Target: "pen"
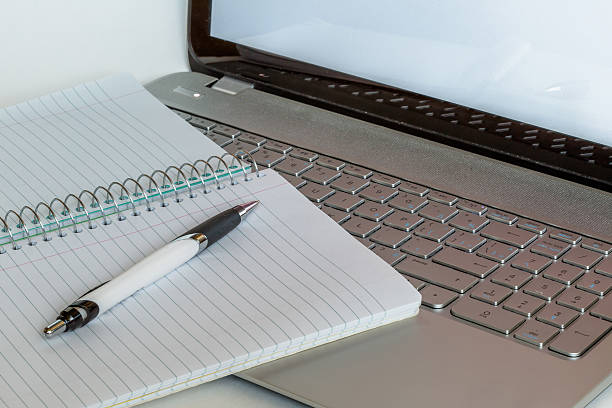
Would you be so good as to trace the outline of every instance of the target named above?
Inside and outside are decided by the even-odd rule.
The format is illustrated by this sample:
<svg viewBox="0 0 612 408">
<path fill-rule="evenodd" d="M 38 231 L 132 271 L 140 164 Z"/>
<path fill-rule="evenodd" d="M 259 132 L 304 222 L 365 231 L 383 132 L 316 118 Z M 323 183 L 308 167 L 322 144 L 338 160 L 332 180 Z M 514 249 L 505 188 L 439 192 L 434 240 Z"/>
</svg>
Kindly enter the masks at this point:
<svg viewBox="0 0 612 408">
<path fill-rule="evenodd" d="M 260 202 L 253 201 L 235 206 L 212 217 L 201 224 L 178 237 L 150 255 L 138 262 L 116 277 L 104 283 L 88 292 L 61 311 L 55 321 L 43 329 L 45 337 L 51 337 L 57 334 L 74 330 L 85 325 L 138 290 L 153 283 L 183 264 L 234 229 L 249 212 Z"/>
</svg>

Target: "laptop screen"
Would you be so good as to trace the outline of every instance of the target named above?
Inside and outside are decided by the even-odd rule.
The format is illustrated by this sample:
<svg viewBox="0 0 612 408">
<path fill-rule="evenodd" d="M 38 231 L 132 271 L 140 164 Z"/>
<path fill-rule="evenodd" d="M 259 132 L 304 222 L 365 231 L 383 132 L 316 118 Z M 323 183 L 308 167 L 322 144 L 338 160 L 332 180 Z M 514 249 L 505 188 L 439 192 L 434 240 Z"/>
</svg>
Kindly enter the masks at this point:
<svg viewBox="0 0 612 408">
<path fill-rule="evenodd" d="M 533 124 L 607 145 L 612 145 L 612 122 L 608 118 L 612 104 L 612 48 L 607 45 L 612 35 L 609 17 L 612 13 L 612 2 L 572 2 L 515 0 L 511 5 L 483 0 L 456 2 L 404 0 L 334 0 L 299 2 L 280 0 L 212 0 L 211 35 L 260 50 L 305 62 Z"/>
</svg>

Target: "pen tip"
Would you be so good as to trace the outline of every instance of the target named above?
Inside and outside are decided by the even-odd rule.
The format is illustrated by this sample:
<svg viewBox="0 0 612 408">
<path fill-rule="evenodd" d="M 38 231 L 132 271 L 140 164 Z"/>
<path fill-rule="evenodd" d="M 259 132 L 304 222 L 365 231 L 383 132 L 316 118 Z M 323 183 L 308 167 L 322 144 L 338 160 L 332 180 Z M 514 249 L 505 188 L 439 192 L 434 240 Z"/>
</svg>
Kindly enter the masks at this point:
<svg viewBox="0 0 612 408">
<path fill-rule="evenodd" d="M 58 334 L 64 331 L 65 331 L 66 326 L 66 322 L 64 320 L 58 319 L 56 321 L 50 324 L 46 327 L 43 330 L 43 334 L 48 338 L 52 337 L 56 334 Z"/>
<path fill-rule="evenodd" d="M 247 215 L 258 203 L 259 205 L 259 201 L 255 200 L 257 201 L 253 201 L 242 204 L 240 204 L 236 206 L 240 216 L 243 217 Z"/>
</svg>

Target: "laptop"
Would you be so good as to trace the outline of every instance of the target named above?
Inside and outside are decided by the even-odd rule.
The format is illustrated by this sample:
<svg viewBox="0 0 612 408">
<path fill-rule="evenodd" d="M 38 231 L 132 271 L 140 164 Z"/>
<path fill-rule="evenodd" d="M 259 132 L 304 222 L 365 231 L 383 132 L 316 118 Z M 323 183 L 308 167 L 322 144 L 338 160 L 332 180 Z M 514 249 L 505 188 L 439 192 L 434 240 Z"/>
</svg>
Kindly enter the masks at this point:
<svg viewBox="0 0 612 408">
<path fill-rule="evenodd" d="M 612 382 L 612 132 L 608 118 L 612 57 L 589 39 L 610 37 L 607 5 L 596 5 L 516 2 L 509 8 L 483 1 L 458 4 L 352 0 L 337 0 L 316 4 L 260 0 L 256 6 L 246 1 L 192 1 L 190 5 L 189 54 L 192 71 L 168 75 L 150 83 L 148 89 L 181 117 L 231 153 L 277 171 L 361 243 L 388 262 L 421 292 L 423 305 L 417 317 L 292 356 L 240 373 L 240 377 L 315 407 L 497 407 L 584 407 Z"/>
</svg>

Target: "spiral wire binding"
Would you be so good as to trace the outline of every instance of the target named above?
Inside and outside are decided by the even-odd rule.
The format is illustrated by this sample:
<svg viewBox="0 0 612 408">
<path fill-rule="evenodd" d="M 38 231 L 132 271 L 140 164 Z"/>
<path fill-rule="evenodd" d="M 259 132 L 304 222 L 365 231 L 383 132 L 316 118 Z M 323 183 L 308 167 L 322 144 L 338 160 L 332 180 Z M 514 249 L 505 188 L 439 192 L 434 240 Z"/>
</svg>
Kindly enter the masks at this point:
<svg viewBox="0 0 612 408">
<path fill-rule="evenodd" d="M 220 190 L 226 187 L 219 178 L 229 176 L 231 186 L 239 183 L 232 172 L 242 172 L 245 182 L 252 180 L 247 169 L 253 170 L 258 178 L 262 176 L 256 163 L 250 153 L 240 150 L 234 154 L 226 153 L 220 156 L 214 155 L 205 160 L 199 159 L 192 163 L 187 162 L 178 166 L 172 165 L 163 170 L 156 170 L 149 174 L 143 173 L 135 179 L 128 176 L 123 182 L 113 181 L 107 187 L 99 186 L 92 190 L 84 189 L 78 195 L 68 194 L 63 200 L 58 197 L 53 198 L 49 203 L 40 202 L 33 208 L 29 205 L 23 206 L 20 211 L 10 210 L 0 220 L 0 231 L 8 234 L 0 239 L 9 241 L 0 245 L 0 254 L 6 253 L 5 244 L 9 243 L 13 250 L 21 250 L 20 240 L 27 239 L 27 245 L 32 246 L 36 245 L 35 236 L 41 234 L 43 241 L 50 241 L 53 237 L 51 232 L 56 231 L 58 237 L 64 237 L 68 234 L 65 230 L 66 224 L 72 225 L 72 233 L 79 233 L 83 231 L 79 224 L 86 222 L 88 229 L 96 229 L 95 218 L 102 218 L 102 225 L 109 225 L 113 222 L 112 217 L 114 213 L 118 222 L 127 218 L 123 213 L 129 206 L 133 217 L 141 214 L 137 207 L 137 202 L 144 200 L 147 211 L 154 211 L 153 200 L 158 197 L 161 208 L 170 205 L 163 196 L 174 193 L 174 201 L 178 203 L 182 201 L 180 190 L 187 188 L 189 198 L 197 197 L 194 186 L 201 185 L 204 194 L 211 193 L 206 183 L 214 180 L 216 189 Z M 26 211 L 33 216 L 29 229 L 24 218 Z M 120 196 L 116 199 L 112 192 L 115 186 L 120 190 Z M 144 178 L 148 181 L 148 189 L 144 188 L 140 181 Z M 88 207 L 83 200 L 84 195 L 92 199 Z M 133 193 L 125 186 L 131 182 L 134 186 Z M 161 188 L 155 178 L 158 174 L 162 179 Z M 18 222 L 11 224 L 8 218 L 12 215 Z M 229 166 L 225 160 L 225 156 L 233 158 Z M 72 210 L 68 204 L 72 200 L 76 205 Z M 58 213 L 54 208 L 55 203 L 62 208 Z M 210 163 L 217 159 L 216 170 Z M 244 157 L 248 157 L 250 161 L 246 167 Z M 170 177 L 171 170 L 177 174 L 175 178 Z M 189 168 L 189 177 L 184 170 L 185 166 Z M 99 194 L 106 195 L 101 201 Z M 11 225 L 18 231 L 14 231 Z"/>
</svg>

